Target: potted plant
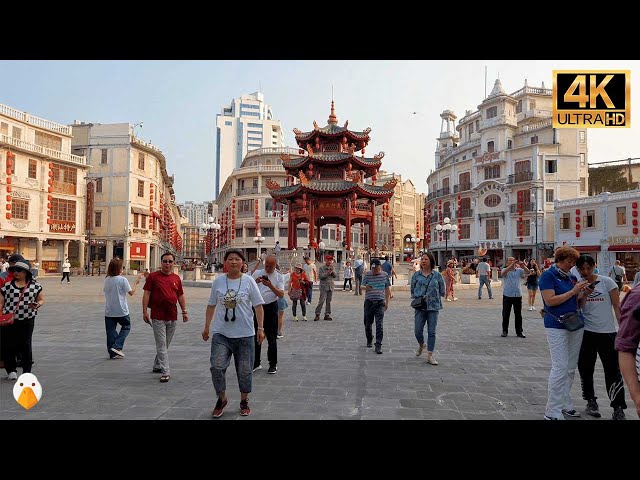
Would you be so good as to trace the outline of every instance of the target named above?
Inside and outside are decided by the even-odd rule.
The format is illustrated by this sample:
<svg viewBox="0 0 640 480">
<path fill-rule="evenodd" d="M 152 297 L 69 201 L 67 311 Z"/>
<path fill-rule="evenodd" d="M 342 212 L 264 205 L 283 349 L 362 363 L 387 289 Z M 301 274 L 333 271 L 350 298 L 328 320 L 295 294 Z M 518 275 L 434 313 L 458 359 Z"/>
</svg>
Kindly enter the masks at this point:
<svg viewBox="0 0 640 480">
<path fill-rule="evenodd" d="M 475 271 L 470 266 L 466 266 L 463 270 L 462 268 L 461 280 L 462 284 L 468 284 L 475 283 Z M 473 277 L 473 281 L 472 283 L 472 279 Z"/>
</svg>

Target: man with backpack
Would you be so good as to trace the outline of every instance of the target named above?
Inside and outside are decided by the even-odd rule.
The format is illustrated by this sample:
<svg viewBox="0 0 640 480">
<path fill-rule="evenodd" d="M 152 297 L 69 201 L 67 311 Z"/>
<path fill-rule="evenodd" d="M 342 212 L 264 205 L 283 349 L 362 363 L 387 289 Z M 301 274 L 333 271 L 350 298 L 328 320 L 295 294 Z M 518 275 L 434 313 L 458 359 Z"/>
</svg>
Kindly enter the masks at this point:
<svg viewBox="0 0 640 480">
<path fill-rule="evenodd" d="M 626 272 L 624 266 L 622 266 L 620 260 L 616 260 L 614 265 L 609 273 L 609 277 L 613 279 L 616 283 L 620 291 L 622 290 L 623 284 L 627 284 L 628 282 L 626 278 Z"/>
<path fill-rule="evenodd" d="M 361 255 L 358 255 L 358 257 L 355 261 L 354 264 L 355 282 L 356 286 L 355 287 L 355 291 L 354 295 L 362 295 L 361 289 L 361 285 L 363 277 L 364 271 L 364 261 Z"/>
</svg>

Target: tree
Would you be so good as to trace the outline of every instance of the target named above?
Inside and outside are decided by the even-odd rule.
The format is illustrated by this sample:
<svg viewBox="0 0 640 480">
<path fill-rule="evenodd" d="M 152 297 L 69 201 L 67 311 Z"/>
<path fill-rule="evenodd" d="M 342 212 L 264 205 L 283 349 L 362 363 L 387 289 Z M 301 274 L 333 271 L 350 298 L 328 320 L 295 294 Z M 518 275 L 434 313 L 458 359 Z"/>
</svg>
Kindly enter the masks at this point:
<svg viewBox="0 0 640 480">
<path fill-rule="evenodd" d="M 629 182 L 626 173 L 626 167 L 599 167 L 590 169 L 589 174 L 589 195 L 597 195 L 605 191 L 612 192 L 619 192 L 637 189 L 639 184 L 638 182 Z"/>
</svg>

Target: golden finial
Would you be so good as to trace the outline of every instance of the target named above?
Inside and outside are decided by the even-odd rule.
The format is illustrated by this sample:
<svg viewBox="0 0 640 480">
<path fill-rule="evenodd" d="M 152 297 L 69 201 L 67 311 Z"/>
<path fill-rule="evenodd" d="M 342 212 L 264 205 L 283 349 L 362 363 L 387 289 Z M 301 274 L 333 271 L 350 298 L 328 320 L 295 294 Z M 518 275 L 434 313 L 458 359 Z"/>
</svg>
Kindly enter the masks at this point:
<svg viewBox="0 0 640 480">
<path fill-rule="evenodd" d="M 338 122 L 337 116 L 335 115 L 334 102 L 332 99 L 331 106 L 331 112 L 328 121 L 329 124 L 337 124 Z"/>
</svg>

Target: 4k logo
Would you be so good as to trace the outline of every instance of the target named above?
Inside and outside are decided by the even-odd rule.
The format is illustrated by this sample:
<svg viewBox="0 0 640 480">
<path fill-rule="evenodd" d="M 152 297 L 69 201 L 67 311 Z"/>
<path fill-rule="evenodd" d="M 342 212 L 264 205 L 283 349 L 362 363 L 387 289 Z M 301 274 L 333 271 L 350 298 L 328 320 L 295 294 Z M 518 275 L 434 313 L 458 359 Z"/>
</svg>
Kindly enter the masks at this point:
<svg viewBox="0 0 640 480">
<path fill-rule="evenodd" d="M 593 70 L 575 71 L 553 70 L 553 128 L 594 127 L 598 128 L 613 127 L 630 127 L 630 70 Z"/>
</svg>

